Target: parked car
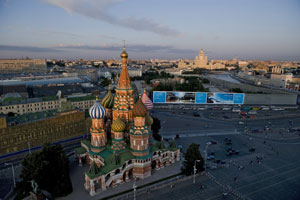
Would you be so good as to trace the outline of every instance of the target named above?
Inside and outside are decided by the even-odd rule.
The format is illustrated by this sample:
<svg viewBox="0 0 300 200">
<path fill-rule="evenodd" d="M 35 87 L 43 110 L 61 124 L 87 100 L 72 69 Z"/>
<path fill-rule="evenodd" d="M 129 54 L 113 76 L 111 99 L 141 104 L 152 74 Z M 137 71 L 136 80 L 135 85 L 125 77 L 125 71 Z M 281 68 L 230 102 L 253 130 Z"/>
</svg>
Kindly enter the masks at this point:
<svg viewBox="0 0 300 200">
<path fill-rule="evenodd" d="M 200 117 L 200 114 L 195 112 L 194 114 L 193 112 L 193 116 L 198 117 Z"/>
<path fill-rule="evenodd" d="M 252 147 L 252 148 L 249 149 L 249 152 L 255 152 L 256 149 Z"/>
<path fill-rule="evenodd" d="M 215 159 L 215 156 L 211 155 L 209 155 L 208 157 L 207 155 L 207 160 L 211 160 Z"/>
<path fill-rule="evenodd" d="M 210 144 L 217 144 L 217 142 L 213 140 L 209 141 L 212 143 Z"/>
</svg>

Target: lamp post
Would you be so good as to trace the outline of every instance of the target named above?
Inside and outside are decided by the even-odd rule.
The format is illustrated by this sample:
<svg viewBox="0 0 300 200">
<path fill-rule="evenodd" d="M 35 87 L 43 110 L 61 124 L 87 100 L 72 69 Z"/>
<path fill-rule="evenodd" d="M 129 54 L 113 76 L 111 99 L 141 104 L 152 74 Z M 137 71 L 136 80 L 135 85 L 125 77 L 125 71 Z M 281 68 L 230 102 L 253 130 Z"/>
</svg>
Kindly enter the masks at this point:
<svg viewBox="0 0 300 200">
<path fill-rule="evenodd" d="M 12 167 L 12 171 L 13 179 L 14 187 L 16 187 L 16 185 L 15 176 L 13 163 L 5 163 L 4 162 L 5 166 L 11 165 Z"/>
<path fill-rule="evenodd" d="M 134 196 L 134 200 L 136 200 L 136 191 L 137 185 L 136 187 L 135 181 L 133 185 Z"/>
<path fill-rule="evenodd" d="M 195 184 L 195 176 L 197 171 L 196 166 L 196 162 L 200 162 L 200 160 L 195 160 L 194 163 L 194 168 L 193 166 L 194 170 L 194 173 L 193 184 Z"/>
<path fill-rule="evenodd" d="M 207 152 L 208 146 L 212 144 L 211 142 L 207 142 L 206 145 L 205 152 L 204 150 L 205 156 L 205 163 L 204 168 L 206 173 L 206 167 L 207 169 L 206 165 L 207 167 Z"/>
</svg>

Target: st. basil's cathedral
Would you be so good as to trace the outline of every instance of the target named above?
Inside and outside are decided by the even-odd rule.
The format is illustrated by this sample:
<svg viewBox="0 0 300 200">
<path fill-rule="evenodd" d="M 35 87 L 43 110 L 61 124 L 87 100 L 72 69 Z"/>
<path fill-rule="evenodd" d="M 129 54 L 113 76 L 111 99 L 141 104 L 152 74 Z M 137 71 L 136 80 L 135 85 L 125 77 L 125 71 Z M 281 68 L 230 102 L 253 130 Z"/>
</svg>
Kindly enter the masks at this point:
<svg viewBox="0 0 300 200">
<path fill-rule="evenodd" d="M 106 190 L 107 188 L 116 186 L 132 179 L 143 179 L 151 176 L 153 170 L 158 170 L 175 162 L 180 160 L 180 151 L 176 146 L 174 138 L 168 147 L 163 140 L 159 141 L 155 141 L 152 137 L 151 127 L 153 120 L 150 115 L 150 111 L 153 107 L 153 103 L 147 95 L 146 90 L 136 103 L 134 101 L 133 93 L 128 72 L 127 63 L 128 55 L 124 47 L 121 54 L 122 64 L 122 68 L 115 91 L 115 96 L 111 91 L 110 86 L 106 95 L 101 102 L 97 99 L 95 104 L 90 108 L 89 113 L 92 120 L 92 124 L 90 129 L 91 139 L 81 141 L 81 147 L 77 148 L 76 151 L 80 166 L 84 161 L 90 165 L 89 170 L 85 172 L 85 180 L 84 187 L 93 196 Z"/>
</svg>

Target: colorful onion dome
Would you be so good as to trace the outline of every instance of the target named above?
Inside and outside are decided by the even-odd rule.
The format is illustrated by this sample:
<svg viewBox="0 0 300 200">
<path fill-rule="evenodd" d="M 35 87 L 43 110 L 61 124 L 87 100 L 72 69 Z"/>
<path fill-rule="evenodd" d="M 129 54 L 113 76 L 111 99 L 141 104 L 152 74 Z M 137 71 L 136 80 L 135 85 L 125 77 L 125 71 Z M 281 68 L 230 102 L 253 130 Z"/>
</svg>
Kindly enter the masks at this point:
<svg viewBox="0 0 300 200">
<path fill-rule="evenodd" d="M 153 119 L 149 114 L 147 115 L 145 120 L 147 125 L 151 126 L 153 123 Z"/>
<path fill-rule="evenodd" d="M 139 99 L 134 106 L 133 111 L 133 115 L 136 117 L 145 117 L 147 114 L 147 109 L 143 102 L 142 103 L 141 97 L 141 95 Z"/>
<path fill-rule="evenodd" d="M 118 116 L 117 119 L 113 121 L 111 128 L 113 131 L 118 132 L 123 132 L 125 130 L 126 126 L 126 125 Z"/>
<path fill-rule="evenodd" d="M 96 99 L 96 103 L 90 108 L 89 113 L 90 117 L 93 119 L 101 119 L 105 116 L 106 112 L 105 108 L 101 105 L 98 99 L 98 96 Z"/>
<path fill-rule="evenodd" d="M 107 94 L 106 95 L 102 100 L 101 103 L 104 108 L 112 108 L 114 103 L 114 97 L 111 91 L 111 85 L 109 85 Z"/>
<path fill-rule="evenodd" d="M 146 91 L 144 88 L 144 92 L 142 96 L 142 101 L 147 108 L 147 110 L 151 110 L 153 108 L 153 104 L 151 100 L 147 95 Z"/>
</svg>

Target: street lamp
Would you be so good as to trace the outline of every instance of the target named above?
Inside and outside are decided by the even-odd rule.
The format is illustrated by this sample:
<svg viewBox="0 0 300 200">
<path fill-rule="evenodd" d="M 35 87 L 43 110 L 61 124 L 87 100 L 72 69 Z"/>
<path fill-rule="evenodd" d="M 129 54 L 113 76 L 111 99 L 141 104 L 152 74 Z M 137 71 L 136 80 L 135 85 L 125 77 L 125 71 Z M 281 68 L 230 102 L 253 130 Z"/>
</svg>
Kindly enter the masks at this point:
<svg viewBox="0 0 300 200">
<path fill-rule="evenodd" d="M 133 186 L 134 196 L 134 200 L 136 200 L 136 189 L 137 187 L 134 181 Z"/>
<path fill-rule="evenodd" d="M 195 176 L 197 171 L 196 166 L 196 162 L 200 162 L 200 160 L 195 160 L 194 165 L 193 169 L 194 167 L 194 175 L 193 184 L 195 184 Z"/>
<path fill-rule="evenodd" d="M 208 146 L 212 144 L 211 142 L 207 142 L 206 145 L 205 152 L 204 150 L 205 154 L 205 163 L 204 168 L 205 166 L 205 172 L 206 172 L 207 158 L 207 152 Z"/>
<path fill-rule="evenodd" d="M 15 176 L 13 163 L 5 163 L 4 162 L 5 166 L 11 165 L 12 167 L 12 173 L 13 177 L 14 189 L 16 187 Z"/>
</svg>

